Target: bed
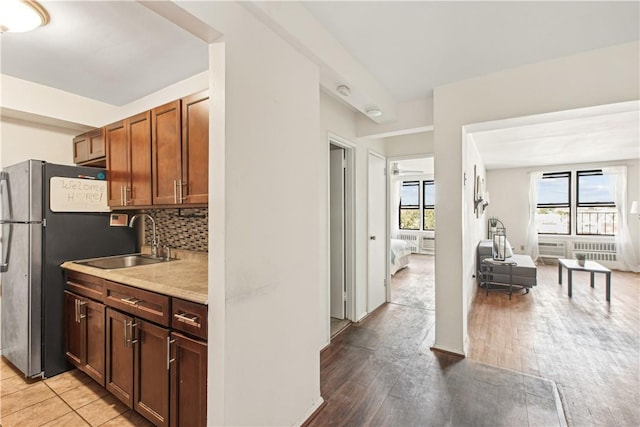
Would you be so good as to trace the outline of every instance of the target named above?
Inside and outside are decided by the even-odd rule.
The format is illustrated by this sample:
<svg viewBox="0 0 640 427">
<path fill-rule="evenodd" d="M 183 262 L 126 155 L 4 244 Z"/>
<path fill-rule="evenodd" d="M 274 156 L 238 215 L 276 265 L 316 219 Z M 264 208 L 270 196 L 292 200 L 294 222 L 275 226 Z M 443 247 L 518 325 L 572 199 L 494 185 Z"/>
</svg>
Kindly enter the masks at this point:
<svg viewBox="0 0 640 427">
<path fill-rule="evenodd" d="M 390 248 L 391 270 L 391 275 L 393 275 L 399 270 L 407 266 L 409 263 L 411 252 L 410 248 L 407 242 L 403 240 L 397 239 L 392 238 Z"/>
</svg>

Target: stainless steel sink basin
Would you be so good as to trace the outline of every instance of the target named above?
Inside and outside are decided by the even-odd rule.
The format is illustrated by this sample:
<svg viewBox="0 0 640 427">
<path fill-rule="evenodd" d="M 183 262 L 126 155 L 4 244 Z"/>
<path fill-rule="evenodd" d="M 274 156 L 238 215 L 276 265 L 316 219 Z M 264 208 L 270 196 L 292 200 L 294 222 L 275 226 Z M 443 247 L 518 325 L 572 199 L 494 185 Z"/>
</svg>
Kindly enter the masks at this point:
<svg viewBox="0 0 640 427">
<path fill-rule="evenodd" d="M 149 255 L 135 254 L 130 255 L 124 255 L 101 258 L 77 262 L 78 264 L 105 269 L 116 269 L 144 265 L 172 261 L 161 258 L 154 258 Z"/>
</svg>

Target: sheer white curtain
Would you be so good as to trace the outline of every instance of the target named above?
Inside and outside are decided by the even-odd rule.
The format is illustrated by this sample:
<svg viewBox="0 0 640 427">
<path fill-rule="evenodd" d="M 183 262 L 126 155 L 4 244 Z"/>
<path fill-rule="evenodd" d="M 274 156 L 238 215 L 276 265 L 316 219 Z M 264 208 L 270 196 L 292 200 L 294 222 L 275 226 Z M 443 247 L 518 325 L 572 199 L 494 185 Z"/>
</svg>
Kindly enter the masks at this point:
<svg viewBox="0 0 640 427">
<path fill-rule="evenodd" d="M 393 238 L 397 237 L 399 230 L 399 208 L 401 192 L 401 187 L 402 181 L 399 179 L 394 179 L 391 183 L 390 199 L 391 207 L 390 209 L 391 213 L 391 237 Z"/>
<path fill-rule="evenodd" d="M 529 173 L 529 219 L 525 243 L 527 253 L 535 262 L 539 256 L 537 224 L 537 205 L 538 201 L 537 186 L 538 181 L 542 178 L 543 172 L 539 171 Z"/>
<path fill-rule="evenodd" d="M 607 167 L 602 169 L 603 175 L 607 176 L 611 187 L 615 205 L 616 205 L 616 214 L 618 225 L 615 235 L 616 257 L 621 269 L 626 271 L 630 270 L 636 272 L 640 271 L 628 226 L 627 219 L 627 208 L 626 204 L 627 192 L 627 170 L 626 166 L 616 166 L 612 167 Z"/>
</svg>

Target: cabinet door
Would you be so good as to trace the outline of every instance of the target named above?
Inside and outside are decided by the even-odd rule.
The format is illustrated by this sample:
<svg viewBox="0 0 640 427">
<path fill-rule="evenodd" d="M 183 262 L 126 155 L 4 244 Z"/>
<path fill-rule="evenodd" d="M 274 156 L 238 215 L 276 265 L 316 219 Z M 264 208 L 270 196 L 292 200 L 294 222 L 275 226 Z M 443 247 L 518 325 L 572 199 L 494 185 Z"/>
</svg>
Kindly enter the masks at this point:
<svg viewBox="0 0 640 427">
<path fill-rule="evenodd" d="M 181 125 L 180 100 L 152 109 L 152 140 L 153 204 L 177 204 L 182 202 L 178 199 L 182 168 L 181 155 Z"/>
<path fill-rule="evenodd" d="M 171 370 L 171 426 L 206 426 L 207 379 L 207 342 L 198 341 L 174 332 L 170 335 L 172 340 L 171 356 L 173 360 Z"/>
<path fill-rule="evenodd" d="M 80 369 L 83 365 L 84 356 L 83 329 L 83 325 L 79 318 L 79 309 L 78 305 L 80 300 L 77 296 L 67 291 L 64 291 L 64 317 L 65 349 L 67 360 Z"/>
<path fill-rule="evenodd" d="M 129 150 L 127 131 L 124 120 L 110 125 L 106 126 L 105 131 L 107 150 L 108 188 L 109 207 L 119 207 L 125 205 L 125 190 L 130 187 Z"/>
<path fill-rule="evenodd" d="M 105 145 L 104 130 L 101 128 L 89 132 L 87 135 L 88 147 L 88 159 L 90 160 L 106 156 Z"/>
<path fill-rule="evenodd" d="M 151 421 L 157 426 L 169 426 L 169 361 L 168 357 L 169 337 L 169 331 L 166 329 L 140 319 L 136 319 L 136 332 L 134 378 L 136 382 L 134 389 L 134 407 L 136 411 Z"/>
<path fill-rule="evenodd" d="M 73 139 L 73 160 L 75 164 L 78 164 L 84 162 L 88 159 L 89 153 L 89 147 L 88 134 L 79 135 Z"/>
<path fill-rule="evenodd" d="M 105 381 L 107 389 L 130 408 L 133 408 L 133 364 L 134 360 L 133 355 L 133 330 L 134 319 L 108 307 L 106 313 L 106 348 L 107 352 L 106 359 L 106 376 Z"/>
<path fill-rule="evenodd" d="M 186 97 L 182 101 L 182 178 L 184 202 L 191 204 L 208 202 L 209 136 L 209 98 L 207 92 L 203 92 Z"/>
<path fill-rule="evenodd" d="M 131 185 L 129 191 L 127 204 L 138 206 L 144 205 L 147 206 L 152 204 L 151 177 L 151 129 L 150 110 L 132 117 L 126 120 L 128 135 L 130 146 L 130 179 Z"/>
<path fill-rule="evenodd" d="M 83 298 L 81 309 L 81 320 L 84 324 L 85 358 L 83 362 L 83 371 L 104 387 L 105 383 L 105 307 L 103 304 Z"/>
</svg>

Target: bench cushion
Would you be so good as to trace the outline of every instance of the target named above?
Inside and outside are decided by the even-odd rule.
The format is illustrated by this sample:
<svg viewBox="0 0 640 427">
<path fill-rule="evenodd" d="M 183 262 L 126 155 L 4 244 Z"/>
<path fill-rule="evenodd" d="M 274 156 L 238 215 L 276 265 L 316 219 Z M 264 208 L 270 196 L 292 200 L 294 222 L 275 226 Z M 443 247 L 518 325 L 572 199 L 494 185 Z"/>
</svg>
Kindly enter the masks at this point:
<svg viewBox="0 0 640 427">
<path fill-rule="evenodd" d="M 518 285 L 526 287 L 532 287 L 537 285 L 537 270 L 531 256 L 515 254 L 511 257 L 505 259 L 508 261 L 514 261 L 518 264 L 513 267 L 512 276 L 512 281 L 514 285 Z M 481 240 L 477 249 L 477 270 L 480 270 L 481 260 L 487 258 L 493 257 L 493 242 L 490 240 Z M 509 283 L 509 266 L 492 266 L 491 281 L 497 283 Z"/>
</svg>

